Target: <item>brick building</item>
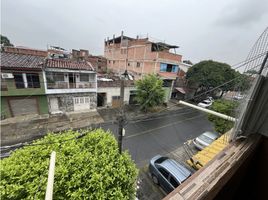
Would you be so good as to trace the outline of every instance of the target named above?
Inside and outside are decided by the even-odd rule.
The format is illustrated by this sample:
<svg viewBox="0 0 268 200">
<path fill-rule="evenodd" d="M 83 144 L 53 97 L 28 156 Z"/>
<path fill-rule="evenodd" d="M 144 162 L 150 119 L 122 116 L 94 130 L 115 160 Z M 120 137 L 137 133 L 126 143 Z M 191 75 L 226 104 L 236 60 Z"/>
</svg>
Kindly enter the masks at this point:
<svg viewBox="0 0 268 200">
<path fill-rule="evenodd" d="M 72 58 L 79 61 L 84 60 L 89 61 L 92 65 L 96 72 L 103 73 L 107 71 L 107 61 L 105 57 L 101 56 L 96 56 L 89 54 L 88 50 L 84 50 L 82 49 L 78 50 L 72 49 Z"/>
<path fill-rule="evenodd" d="M 144 75 L 153 73 L 160 75 L 164 79 L 174 80 L 178 77 L 180 69 L 179 66 L 182 60 L 182 56 L 175 53 L 178 46 L 172 45 L 167 44 L 162 42 L 153 42 L 147 38 L 133 38 L 124 36 L 122 32 L 122 35 L 109 40 L 105 40 L 105 50 L 104 54 L 107 59 L 107 68 L 112 70 L 117 73 L 122 73 L 126 69 L 135 76 L 136 80 L 140 78 Z M 173 49 L 174 53 L 171 52 Z"/>
</svg>

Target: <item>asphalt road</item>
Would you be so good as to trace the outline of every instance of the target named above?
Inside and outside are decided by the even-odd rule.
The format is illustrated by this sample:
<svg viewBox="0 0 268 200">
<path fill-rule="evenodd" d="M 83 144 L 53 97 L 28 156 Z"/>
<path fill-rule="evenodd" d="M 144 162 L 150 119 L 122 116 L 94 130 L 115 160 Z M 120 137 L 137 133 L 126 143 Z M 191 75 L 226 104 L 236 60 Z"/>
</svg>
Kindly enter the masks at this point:
<svg viewBox="0 0 268 200">
<path fill-rule="evenodd" d="M 163 155 L 169 153 L 177 148 L 182 146 L 185 141 L 195 138 L 203 132 L 213 130 L 213 126 L 207 119 L 205 114 L 199 111 L 189 108 L 185 108 L 174 112 L 174 111 L 155 118 L 138 121 L 128 121 L 128 123 L 125 127 L 125 136 L 123 139 L 123 150 L 128 150 L 138 167 L 142 167 L 147 164 L 150 159 L 157 154 Z M 117 124 L 107 124 L 105 125 L 100 125 L 106 130 L 110 130 L 117 137 Z"/>
</svg>

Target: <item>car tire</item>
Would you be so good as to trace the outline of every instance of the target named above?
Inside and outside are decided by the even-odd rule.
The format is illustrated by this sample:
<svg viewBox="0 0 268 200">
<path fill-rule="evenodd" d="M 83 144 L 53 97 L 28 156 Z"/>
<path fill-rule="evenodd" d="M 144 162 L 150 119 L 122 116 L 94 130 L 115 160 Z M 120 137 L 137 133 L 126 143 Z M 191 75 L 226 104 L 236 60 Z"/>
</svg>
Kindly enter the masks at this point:
<svg viewBox="0 0 268 200">
<path fill-rule="evenodd" d="M 158 180 L 156 176 L 152 174 L 152 179 L 154 183 L 158 185 L 159 184 Z"/>
</svg>

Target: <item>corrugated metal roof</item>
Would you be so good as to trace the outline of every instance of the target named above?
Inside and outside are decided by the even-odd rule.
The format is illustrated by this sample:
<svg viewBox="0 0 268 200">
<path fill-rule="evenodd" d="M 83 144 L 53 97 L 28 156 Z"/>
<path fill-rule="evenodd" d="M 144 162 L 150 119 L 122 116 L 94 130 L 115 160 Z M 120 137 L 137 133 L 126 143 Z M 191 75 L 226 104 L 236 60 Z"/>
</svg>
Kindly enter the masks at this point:
<svg viewBox="0 0 268 200">
<path fill-rule="evenodd" d="M 1 68 L 5 68 L 28 69 L 28 68 L 33 69 L 41 69 L 45 58 L 41 56 L 30 55 L 11 53 L 1 52 L 1 60 L 0 64 Z"/>
</svg>

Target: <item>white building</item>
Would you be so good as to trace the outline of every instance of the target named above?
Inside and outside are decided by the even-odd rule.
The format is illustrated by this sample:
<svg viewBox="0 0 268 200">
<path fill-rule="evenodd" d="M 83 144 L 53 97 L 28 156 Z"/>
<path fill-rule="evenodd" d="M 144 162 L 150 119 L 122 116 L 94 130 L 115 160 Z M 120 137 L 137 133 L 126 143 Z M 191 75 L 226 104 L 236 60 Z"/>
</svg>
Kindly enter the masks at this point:
<svg viewBox="0 0 268 200">
<path fill-rule="evenodd" d="M 45 82 L 45 92 L 47 96 L 48 100 L 49 111 L 51 114 L 60 113 L 79 111 L 88 111 L 96 109 L 97 89 L 97 82 L 96 73 L 93 68 L 89 62 L 81 61 L 75 61 L 68 59 L 46 59 L 43 70 L 43 74 Z"/>
</svg>

